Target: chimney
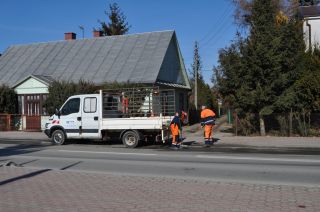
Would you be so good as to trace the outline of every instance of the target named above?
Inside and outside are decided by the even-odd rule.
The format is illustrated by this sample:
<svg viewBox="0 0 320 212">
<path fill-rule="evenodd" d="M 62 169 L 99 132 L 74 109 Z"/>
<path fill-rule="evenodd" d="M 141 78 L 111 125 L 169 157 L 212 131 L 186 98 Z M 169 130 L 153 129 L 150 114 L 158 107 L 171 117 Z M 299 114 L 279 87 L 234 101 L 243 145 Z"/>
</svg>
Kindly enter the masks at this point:
<svg viewBox="0 0 320 212">
<path fill-rule="evenodd" d="M 66 32 L 65 34 L 64 32 L 65 38 L 65 40 L 76 40 L 76 34 L 72 32 Z"/>
<path fill-rule="evenodd" d="M 94 30 L 93 33 L 93 37 L 102 37 L 102 31 L 96 30 Z"/>
</svg>

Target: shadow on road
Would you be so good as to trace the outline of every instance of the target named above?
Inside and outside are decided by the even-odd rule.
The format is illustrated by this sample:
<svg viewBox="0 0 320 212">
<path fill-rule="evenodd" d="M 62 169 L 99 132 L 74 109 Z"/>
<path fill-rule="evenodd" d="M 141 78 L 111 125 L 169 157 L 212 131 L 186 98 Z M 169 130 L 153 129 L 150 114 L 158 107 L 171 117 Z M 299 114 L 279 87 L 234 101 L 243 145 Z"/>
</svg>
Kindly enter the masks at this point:
<svg viewBox="0 0 320 212">
<path fill-rule="evenodd" d="M 6 147 L 0 149 L 0 157 L 5 157 L 14 155 L 18 155 L 30 153 L 40 151 L 44 148 L 46 148 L 42 145 L 26 144 L 17 144 L 17 145 Z"/>
<path fill-rule="evenodd" d="M 0 182 L 0 186 L 4 186 L 3 185 L 11 183 L 22 179 L 29 178 L 39 175 L 46 172 L 50 171 L 52 169 L 45 169 L 43 170 L 35 171 L 27 174 L 12 178 L 5 180 Z"/>
</svg>

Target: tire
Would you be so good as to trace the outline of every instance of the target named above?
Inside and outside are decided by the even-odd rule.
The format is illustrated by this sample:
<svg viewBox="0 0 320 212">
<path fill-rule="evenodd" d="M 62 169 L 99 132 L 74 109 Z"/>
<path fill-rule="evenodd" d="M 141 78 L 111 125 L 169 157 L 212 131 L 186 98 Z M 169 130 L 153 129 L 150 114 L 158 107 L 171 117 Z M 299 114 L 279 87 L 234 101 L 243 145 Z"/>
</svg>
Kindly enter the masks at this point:
<svg viewBox="0 0 320 212">
<path fill-rule="evenodd" d="M 133 131 L 128 131 L 124 133 L 122 137 L 122 141 L 125 146 L 129 148 L 134 148 L 138 146 L 140 142 L 139 143 L 140 138 L 139 140 L 139 134 L 137 132 Z"/>
<path fill-rule="evenodd" d="M 66 137 L 63 131 L 61 130 L 56 130 L 52 133 L 51 140 L 54 145 L 63 145 L 65 143 Z"/>
</svg>

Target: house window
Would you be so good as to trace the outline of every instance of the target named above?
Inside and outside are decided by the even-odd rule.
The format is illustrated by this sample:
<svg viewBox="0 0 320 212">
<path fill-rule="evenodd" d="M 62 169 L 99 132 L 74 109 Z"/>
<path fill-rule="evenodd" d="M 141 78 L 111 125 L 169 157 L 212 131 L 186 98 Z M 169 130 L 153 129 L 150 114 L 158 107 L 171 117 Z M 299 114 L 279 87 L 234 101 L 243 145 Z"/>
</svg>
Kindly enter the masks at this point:
<svg viewBox="0 0 320 212">
<path fill-rule="evenodd" d="M 34 94 L 30 95 L 26 95 L 25 107 L 26 111 L 22 111 L 27 115 L 39 115 L 41 114 L 40 107 L 40 94 Z"/>
<path fill-rule="evenodd" d="M 18 95 L 18 113 L 20 114 L 24 114 L 24 96 L 22 95 Z"/>
<path fill-rule="evenodd" d="M 48 96 L 49 95 L 45 94 L 40 95 L 42 96 L 41 104 L 42 110 L 42 115 L 49 115 L 47 112 L 47 110 L 45 106 L 44 105 L 45 102 L 48 97 Z"/>
<path fill-rule="evenodd" d="M 19 110 L 19 114 L 28 115 L 33 115 L 31 116 L 38 115 L 48 115 L 44 106 L 44 103 L 48 96 L 47 94 L 28 94 L 24 95 L 18 95 L 18 102 Z"/>
</svg>

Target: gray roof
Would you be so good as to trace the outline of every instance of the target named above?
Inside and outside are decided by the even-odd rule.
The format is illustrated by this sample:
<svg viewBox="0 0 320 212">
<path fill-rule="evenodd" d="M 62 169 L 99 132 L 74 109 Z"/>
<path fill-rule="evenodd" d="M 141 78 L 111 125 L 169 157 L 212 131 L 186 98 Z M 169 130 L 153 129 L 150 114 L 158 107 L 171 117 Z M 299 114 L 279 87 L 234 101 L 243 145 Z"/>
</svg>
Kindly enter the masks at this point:
<svg viewBox="0 0 320 212">
<path fill-rule="evenodd" d="M 165 56 L 170 43 L 176 41 L 175 31 L 162 31 L 128 35 L 103 37 L 87 39 L 39 43 L 24 45 L 20 45 L 9 47 L 0 58 L 0 84 L 5 84 L 12 86 L 31 75 L 48 82 L 52 81 L 52 79 L 78 82 L 81 79 L 91 81 L 97 84 L 108 82 L 115 82 L 156 83 Z M 189 82 L 183 84 L 189 85 Z"/>
<path fill-rule="evenodd" d="M 303 6 L 299 7 L 299 11 L 301 16 L 305 18 L 308 17 L 319 17 L 320 15 L 320 6 L 318 5 L 313 5 L 311 6 Z"/>
</svg>

